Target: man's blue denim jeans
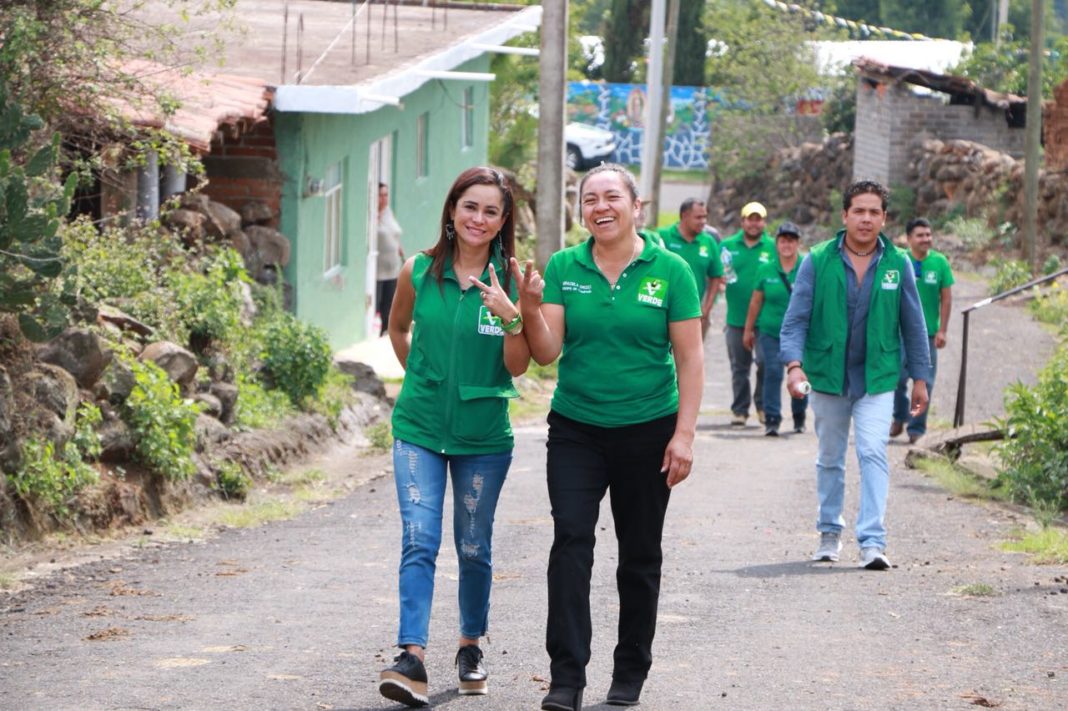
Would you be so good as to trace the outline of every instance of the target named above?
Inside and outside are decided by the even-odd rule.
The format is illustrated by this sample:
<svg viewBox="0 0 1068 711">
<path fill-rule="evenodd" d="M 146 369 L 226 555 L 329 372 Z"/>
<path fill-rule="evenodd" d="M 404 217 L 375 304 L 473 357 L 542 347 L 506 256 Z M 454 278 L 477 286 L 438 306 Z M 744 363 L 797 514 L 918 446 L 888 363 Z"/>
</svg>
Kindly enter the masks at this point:
<svg viewBox="0 0 1068 711">
<path fill-rule="evenodd" d="M 759 346 L 764 357 L 763 404 L 766 425 L 777 426 L 782 423 L 782 384 L 784 377 L 784 364 L 781 360 L 779 352 L 780 348 L 780 339 L 776 336 L 769 335 L 758 331 Z M 804 421 L 808 401 L 807 397 L 800 399 L 790 397 L 792 418 L 796 421 Z"/>
<path fill-rule="evenodd" d="M 815 428 L 818 439 L 817 472 L 817 490 L 819 509 L 817 528 L 820 532 L 841 532 L 844 526 L 843 511 L 845 487 L 845 467 L 851 419 L 854 429 L 856 455 L 859 462 L 861 485 L 860 502 L 856 525 L 856 537 L 861 548 L 886 546 L 885 514 L 889 484 L 887 449 L 893 405 L 893 392 L 864 396 L 858 399 L 813 392 L 810 397 L 815 417 Z"/>
<path fill-rule="evenodd" d="M 414 645 L 427 646 L 437 556 L 441 542 L 447 470 L 452 472 L 454 536 L 459 564 L 460 635 L 474 640 L 487 633 L 492 571 L 491 541 L 496 505 L 512 459 L 512 451 L 481 455 L 445 455 L 396 439 L 393 449 L 395 479 L 402 524 L 402 551 L 399 574 L 400 620 L 398 646 Z"/>
<path fill-rule="evenodd" d="M 900 377 L 895 394 L 893 419 L 898 422 L 907 423 L 907 434 L 921 436 L 926 433 L 928 413 L 930 409 L 930 405 L 917 417 L 910 417 L 910 408 L 911 400 L 908 386 L 909 378 L 906 364 L 903 360 Z M 929 337 L 931 369 L 927 384 L 929 402 L 932 394 L 937 366 L 937 351 L 934 337 Z"/>
</svg>

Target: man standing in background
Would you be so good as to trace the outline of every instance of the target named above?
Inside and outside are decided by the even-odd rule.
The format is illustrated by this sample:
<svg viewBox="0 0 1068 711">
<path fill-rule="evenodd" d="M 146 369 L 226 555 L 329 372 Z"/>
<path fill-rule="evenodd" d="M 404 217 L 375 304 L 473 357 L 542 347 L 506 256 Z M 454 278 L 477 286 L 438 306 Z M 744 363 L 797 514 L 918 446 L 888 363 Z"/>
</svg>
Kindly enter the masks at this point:
<svg viewBox="0 0 1068 711">
<path fill-rule="evenodd" d="M 910 259 L 914 272 L 929 339 L 931 368 L 927 383 L 928 398 L 931 398 L 937 365 L 937 350 L 943 348 L 947 341 L 947 330 L 951 312 L 952 299 L 951 288 L 955 281 L 948 260 L 944 254 L 932 249 L 933 235 L 930 223 L 926 218 L 916 218 L 907 222 L 906 229 Z M 910 416 L 907 389 L 909 377 L 907 363 L 903 363 L 894 399 L 893 421 L 890 428 L 890 437 L 898 437 L 907 428 L 909 443 L 915 443 L 925 434 L 929 408 L 915 416 Z"/>
<path fill-rule="evenodd" d="M 761 265 L 770 264 L 775 256 L 775 243 L 765 231 L 767 212 L 764 206 L 757 202 L 750 202 L 741 209 L 742 229 L 721 242 L 721 256 L 726 284 L 727 313 L 725 330 L 727 350 L 731 368 L 733 397 L 731 426 L 744 426 L 747 420 L 750 401 L 754 402 L 759 421 L 764 424 L 763 401 L 763 356 L 758 344 L 754 351 L 747 350 L 743 341 L 745 323 L 758 269 Z M 754 356 L 757 364 L 756 385 L 751 391 L 750 378 Z"/>
<path fill-rule="evenodd" d="M 680 206 L 680 219 L 674 225 L 660 229 L 660 235 L 666 248 L 682 257 L 693 270 L 701 303 L 702 338 L 706 337 L 710 322 L 710 315 L 724 272 L 719 253 L 719 248 L 714 238 L 705 231 L 708 213 L 705 203 L 695 198 L 686 198 Z"/>
</svg>

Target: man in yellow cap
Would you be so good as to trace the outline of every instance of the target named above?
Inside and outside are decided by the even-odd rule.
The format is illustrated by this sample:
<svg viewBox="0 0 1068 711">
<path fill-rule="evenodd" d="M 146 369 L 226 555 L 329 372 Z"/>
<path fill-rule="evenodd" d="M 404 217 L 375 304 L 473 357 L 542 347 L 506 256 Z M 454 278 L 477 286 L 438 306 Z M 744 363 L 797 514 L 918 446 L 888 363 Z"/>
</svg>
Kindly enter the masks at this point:
<svg viewBox="0 0 1068 711">
<path fill-rule="evenodd" d="M 742 229 L 721 242 L 721 259 L 724 269 L 727 308 L 725 333 L 728 356 L 730 361 L 733 393 L 731 426 L 744 426 L 748 417 L 750 402 L 754 402 L 760 423 L 764 422 L 762 403 L 763 359 L 759 347 L 750 352 L 743 343 L 744 328 L 758 268 L 771 262 L 776 256 L 774 240 L 766 233 L 766 208 L 758 202 L 750 202 L 741 209 Z M 757 369 L 755 390 L 751 390 L 750 378 L 755 353 Z"/>
</svg>

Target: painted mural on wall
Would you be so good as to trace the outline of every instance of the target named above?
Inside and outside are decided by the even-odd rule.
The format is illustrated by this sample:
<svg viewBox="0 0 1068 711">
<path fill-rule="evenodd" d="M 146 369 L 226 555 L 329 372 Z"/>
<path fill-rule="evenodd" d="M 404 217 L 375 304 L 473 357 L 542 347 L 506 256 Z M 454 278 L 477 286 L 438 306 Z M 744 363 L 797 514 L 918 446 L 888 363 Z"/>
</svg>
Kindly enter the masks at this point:
<svg viewBox="0 0 1068 711">
<path fill-rule="evenodd" d="M 616 137 L 615 161 L 629 165 L 639 164 L 644 130 L 644 113 L 646 101 L 645 85 L 585 82 L 569 82 L 568 89 L 568 120 L 594 125 L 612 131 Z M 720 102 L 719 95 L 705 87 L 677 87 L 671 89 L 669 115 L 665 130 L 664 167 L 683 169 L 707 169 L 711 135 L 709 111 L 712 104 Z"/>
</svg>

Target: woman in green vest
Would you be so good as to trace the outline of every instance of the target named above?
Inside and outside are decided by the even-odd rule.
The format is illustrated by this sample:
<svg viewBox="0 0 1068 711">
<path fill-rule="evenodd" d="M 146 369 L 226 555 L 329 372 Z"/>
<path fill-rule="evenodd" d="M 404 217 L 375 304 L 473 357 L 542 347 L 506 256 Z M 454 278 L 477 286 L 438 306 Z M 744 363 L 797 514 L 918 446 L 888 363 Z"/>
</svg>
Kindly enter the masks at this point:
<svg viewBox="0 0 1068 711">
<path fill-rule="evenodd" d="M 394 473 L 402 524 L 402 549 L 399 573 L 400 621 L 397 644 L 402 650 L 391 667 L 381 672 L 379 688 L 384 697 L 415 707 L 428 704 L 424 651 L 427 645 L 436 559 L 440 544 L 447 473 L 451 473 L 455 545 L 459 562 L 459 649 L 456 656 L 460 695 L 487 693 L 487 676 L 478 642 L 487 631 L 492 572 L 491 541 L 495 507 L 512 458 L 513 436 L 508 417 L 508 399 L 517 396 L 510 377 L 526 372 L 530 355 L 507 266 L 514 250 L 514 203 L 501 172 L 480 166 L 462 172 L 450 189 L 441 216 L 439 239 L 435 246 L 407 260 L 400 273 L 388 331 L 395 353 L 407 372 L 392 417 Z"/>
<path fill-rule="evenodd" d="M 601 499 L 609 492 L 618 543 L 619 640 L 615 649 L 613 679 L 606 702 L 619 705 L 636 705 L 650 665 L 660 583 L 662 530 L 671 488 L 690 475 L 696 421 L 703 385 L 703 354 L 700 322 L 701 310 L 692 271 L 684 260 L 635 230 L 640 204 L 634 179 L 622 166 L 606 164 L 587 172 L 580 185 L 579 195 L 584 223 L 592 236 L 585 242 L 552 255 L 543 278 L 529 266 L 521 277 L 521 304 L 530 351 L 537 363 L 548 364 L 560 355 L 558 383 L 549 416 L 547 480 L 555 534 L 548 565 L 548 615 L 546 644 L 551 660 L 551 684 L 541 709 L 571 711 L 581 707 L 592 633 L 589 599 L 596 527 Z"/>
<path fill-rule="evenodd" d="M 753 351 L 758 341 L 764 358 L 763 401 L 765 416 L 765 435 L 777 437 L 782 419 L 782 387 L 785 365 L 779 358 L 781 326 L 800 267 L 798 252 L 801 239 L 800 229 L 791 222 L 783 222 L 776 231 L 775 243 L 777 256 L 771 263 L 760 265 L 757 270 L 743 334 L 743 345 Z M 805 414 L 808 400 L 807 395 L 802 398 L 790 398 L 794 433 L 802 433 L 805 429 Z"/>
</svg>

